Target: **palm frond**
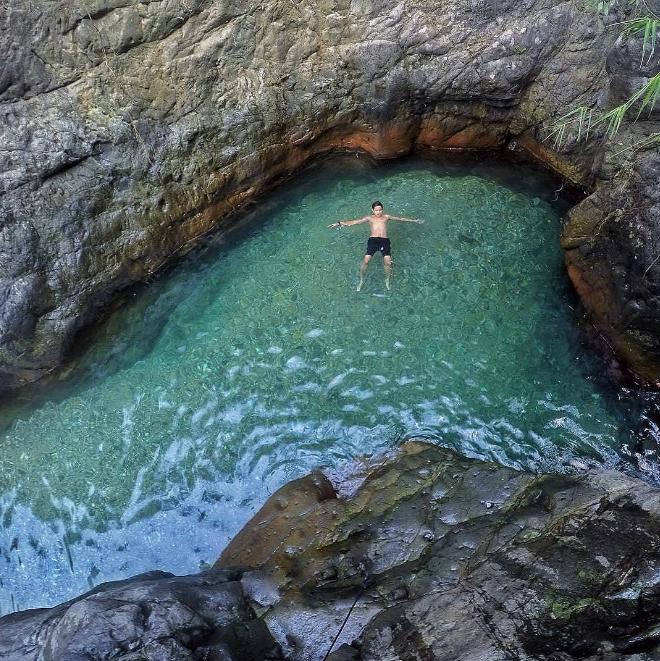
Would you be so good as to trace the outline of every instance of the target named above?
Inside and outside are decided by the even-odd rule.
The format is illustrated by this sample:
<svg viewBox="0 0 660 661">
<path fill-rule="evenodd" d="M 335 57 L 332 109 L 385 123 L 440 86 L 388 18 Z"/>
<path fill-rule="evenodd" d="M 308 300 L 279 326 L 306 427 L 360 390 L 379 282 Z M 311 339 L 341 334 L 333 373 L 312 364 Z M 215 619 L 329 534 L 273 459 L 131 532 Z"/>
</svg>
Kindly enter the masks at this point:
<svg viewBox="0 0 660 661">
<path fill-rule="evenodd" d="M 636 92 L 623 103 L 613 108 L 599 116 L 593 123 L 594 127 L 601 124 L 606 124 L 606 131 L 607 137 L 612 138 L 617 134 L 626 115 L 631 108 L 639 103 L 638 110 L 634 120 L 635 122 L 646 108 L 651 114 L 660 95 L 660 72 L 652 77 Z"/>
<path fill-rule="evenodd" d="M 648 108 L 650 114 L 653 110 L 657 101 L 660 96 L 660 72 L 649 79 L 645 85 L 641 88 L 640 93 L 641 102 L 638 117 L 644 109 Z"/>
<path fill-rule="evenodd" d="M 606 134 L 608 138 L 614 137 L 618 132 L 625 116 L 629 108 L 628 101 L 615 107 L 604 113 L 599 117 L 596 123 L 599 124 L 606 124 Z"/>
<path fill-rule="evenodd" d="M 660 132 L 655 132 L 650 135 L 637 143 L 634 147 L 636 150 L 641 151 L 652 148 L 656 146 L 660 145 Z"/>
<path fill-rule="evenodd" d="M 658 145 L 660 145 L 660 132 L 655 132 L 633 144 L 626 147 L 614 153 L 613 156 L 617 156 L 628 151 L 636 152 L 643 151 L 654 148 Z"/>
<path fill-rule="evenodd" d="M 660 19 L 652 18 L 647 16 L 634 19 L 623 23 L 624 27 L 621 34 L 626 37 L 643 34 L 642 57 L 641 57 L 643 64 L 645 59 L 649 63 L 655 52 L 657 34 L 660 32 Z"/>
<path fill-rule="evenodd" d="M 554 139 L 555 148 L 559 147 L 566 141 L 569 136 L 573 136 L 577 142 L 583 138 L 587 139 L 594 123 L 594 110 L 585 106 L 579 106 L 572 109 L 554 122 L 552 130 L 547 138 Z"/>
</svg>

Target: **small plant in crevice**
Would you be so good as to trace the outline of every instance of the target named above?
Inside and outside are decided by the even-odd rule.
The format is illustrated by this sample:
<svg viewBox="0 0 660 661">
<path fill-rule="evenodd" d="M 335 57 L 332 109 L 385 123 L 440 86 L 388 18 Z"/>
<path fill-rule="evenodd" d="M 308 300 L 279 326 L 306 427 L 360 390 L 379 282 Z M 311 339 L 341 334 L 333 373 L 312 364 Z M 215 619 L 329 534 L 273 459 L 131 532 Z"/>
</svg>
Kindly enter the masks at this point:
<svg viewBox="0 0 660 661">
<path fill-rule="evenodd" d="M 644 113 L 651 114 L 660 96 L 660 70 L 646 80 L 640 88 L 620 104 L 604 111 L 588 106 L 576 106 L 555 121 L 546 140 L 552 140 L 555 148 L 562 147 L 569 139 L 578 142 L 588 139 L 596 129 L 604 129 L 604 139 L 611 139 L 617 135 L 624 121 L 630 119 L 637 121 Z M 610 27 L 619 27 L 621 38 L 642 37 L 641 65 L 648 65 L 656 52 L 657 35 L 660 31 L 660 17 L 651 10 L 645 0 L 619 0 L 642 14 L 632 19 L 616 23 Z M 653 132 L 624 150 L 642 151 L 660 145 L 660 132 Z M 588 0 L 587 6 L 605 16 L 618 0 Z"/>
</svg>

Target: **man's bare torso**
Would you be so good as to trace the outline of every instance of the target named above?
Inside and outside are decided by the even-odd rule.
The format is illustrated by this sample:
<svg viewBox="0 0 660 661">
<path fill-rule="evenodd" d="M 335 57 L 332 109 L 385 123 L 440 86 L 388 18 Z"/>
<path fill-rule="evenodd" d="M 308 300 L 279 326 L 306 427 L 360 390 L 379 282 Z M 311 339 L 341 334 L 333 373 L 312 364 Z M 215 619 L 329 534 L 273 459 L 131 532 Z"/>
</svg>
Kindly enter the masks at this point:
<svg viewBox="0 0 660 661">
<path fill-rule="evenodd" d="M 391 216 L 383 214 L 378 216 L 372 214 L 372 215 L 365 217 L 368 219 L 370 226 L 370 236 L 381 238 L 388 238 L 387 233 L 387 222 Z"/>
<path fill-rule="evenodd" d="M 383 263 L 386 275 L 385 283 L 388 290 L 390 287 L 389 283 L 392 270 L 392 262 L 389 241 L 387 234 L 387 220 L 394 220 L 422 224 L 423 220 L 388 215 L 383 213 L 383 204 L 377 201 L 372 204 L 372 214 L 361 218 L 342 221 L 332 223 L 327 227 L 340 228 L 369 222 L 370 228 L 370 238 L 367 244 L 367 251 L 364 256 L 360 269 L 360 276 L 357 291 L 361 290 L 363 279 L 367 266 L 375 252 L 381 252 L 383 256 Z M 381 239 L 381 241 L 372 241 L 372 239 Z"/>
</svg>

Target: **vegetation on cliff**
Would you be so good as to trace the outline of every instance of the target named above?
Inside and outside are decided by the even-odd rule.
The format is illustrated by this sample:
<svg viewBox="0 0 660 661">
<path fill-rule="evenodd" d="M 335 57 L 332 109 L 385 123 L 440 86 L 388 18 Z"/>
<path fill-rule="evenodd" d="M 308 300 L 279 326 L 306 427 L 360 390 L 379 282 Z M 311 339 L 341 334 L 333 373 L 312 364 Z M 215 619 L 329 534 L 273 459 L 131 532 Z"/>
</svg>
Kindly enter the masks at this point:
<svg viewBox="0 0 660 661">
<path fill-rule="evenodd" d="M 638 89 L 622 102 L 609 109 L 601 109 L 591 106 L 580 105 L 575 107 L 555 121 L 550 137 L 554 142 L 555 147 L 561 146 L 570 139 L 577 141 L 586 140 L 601 127 L 606 138 L 612 138 L 618 134 L 625 119 L 637 120 L 645 112 L 650 116 L 660 95 L 660 70 L 643 80 Z M 631 12 L 638 15 L 609 25 L 609 29 L 618 29 L 621 38 L 642 37 L 640 65 L 651 65 L 656 49 L 656 40 L 660 25 L 660 17 L 649 6 L 645 0 L 614 0 L 610 2 L 603 0 L 592 1 L 591 6 L 596 9 L 602 17 L 606 17 L 613 6 L 620 6 L 624 12 Z M 660 144 L 660 131 L 651 131 L 650 133 L 625 149 L 642 150 L 652 148 Z"/>
</svg>

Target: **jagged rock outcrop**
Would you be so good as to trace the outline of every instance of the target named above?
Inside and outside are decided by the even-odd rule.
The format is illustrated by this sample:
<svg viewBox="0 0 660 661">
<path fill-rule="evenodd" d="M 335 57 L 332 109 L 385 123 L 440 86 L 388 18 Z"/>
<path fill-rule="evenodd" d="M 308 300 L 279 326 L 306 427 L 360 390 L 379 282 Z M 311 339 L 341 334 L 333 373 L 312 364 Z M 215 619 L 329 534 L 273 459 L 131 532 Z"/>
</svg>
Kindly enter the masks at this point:
<svg viewBox="0 0 660 661">
<path fill-rule="evenodd" d="M 649 152 L 632 157 L 628 166 L 619 155 L 604 170 L 604 150 L 595 143 L 565 146 L 560 154 L 540 142 L 550 122 L 577 102 L 603 106 L 641 77 L 632 63 L 621 75 L 605 67 L 617 35 L 594 14 L 563 0 L 459 0 L 425 3 L 366 0 L 283 1 L 179 0 L 134 3 L 123 0 L 62 0 L 55 2 L 8 0 L 0 34 L 0 143 L 0 390 L 37 379 L 59 365 L 81 326 L 93 321 L 119 290 L 147 276 L 173 256 L 189 249 L 196 237 L 219 225 L 222 216 L 316 154 L 335 148 L 359 148 L 381 157 L 401 155 L 414 148 L 499 148 L 513 143 L 551 163 L 580 184 L 596 189 L 585 239 L 571 219 L 565 240 L 571 274 L 587 304 L 621 353 L 637 371 L 652 379 L 659 375 L 657 291 L 660 269 L 654 250 L 657 240 L 656 170 L 648 166 Z M 625 222 L 600 224 L 598 213 L 608 216 L 625 203 Z"/>
<path fill-rule="evenodd" d="M 604 148 L 594 193 L 569 212 L 562 234 L 561 244 L 565 251 L 568 272 L 583 301 L 615 346 L 620 356 L 642 376 L 660 386 L 660 335 L 658 331 L 660 305 L 660 142 L 655 148 L 636 153 L 634 147 L 640 144 L 651 132 L 660 135 L 660 116 L 657 112 L 640 125 L 632 125 Z M 660 54 L 643 66 L 640 44 L 623 40 L 610 49 L 606 66 L 611 83 L 608 93 L 608 106 L 615 106 L 626 100 L 636 89 L 634 85 L 660 71 Z"/>
<path fill-rule="evenodd" d="M 282 658 L 278 645 L 262 621 L 257 618 L 250 602 L 249 573 L 230 570 L 214 572 L 194 577 L 178 577 L 162 572 L 151 572 L 128 580 L 105 584 L 78 599 L 52 609 L 29 611 L 6 616 L 0 629 L 0 657 L 7 660 L 32 659 L 72 660 L 77 659 L 120 659 L 124 660 L 167 659 L 182 661 L 197 659 L 238 659 L 248 661 L 263 661 Z"/>
<path fill-rule="evenodd" d="M 660 655 L 660 490 L 619 473 L 596 472 L 570 476 L 536 476 L 470 459 L 426 443 L 408 442 L 396 453 L 354 465 L 341 477 L 315 474 L 288 484 L 276 492 L 226 549 L 213 570 L 194 577 L 143 576 L 117 584 L 108 584 L 74 601 L 49 610 L 29 611 L 0 618 L 0 657 L 21 661 L 41 659 L 178 659 L 417 660 L 566 660 L 570 659 L 651 661 Z"/>
</svg>

